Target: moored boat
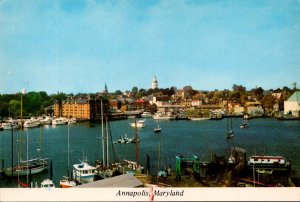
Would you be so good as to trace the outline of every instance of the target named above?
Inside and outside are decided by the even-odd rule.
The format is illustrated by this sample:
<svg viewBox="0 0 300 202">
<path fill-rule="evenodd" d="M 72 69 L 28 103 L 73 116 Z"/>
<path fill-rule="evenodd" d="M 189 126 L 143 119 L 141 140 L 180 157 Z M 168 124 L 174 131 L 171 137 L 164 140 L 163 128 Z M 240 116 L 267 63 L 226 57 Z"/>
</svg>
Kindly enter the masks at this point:
<svg viewBox="0 0 300 202">
<path fill-rule="evenodd" d="M 94 179 L 96 168 L 90 165 L 85 161 L 84 161 L 79 164 L 74 164 L 73 167 L 73 176 L 74 180 L 79 182 L 80 183 L 86 183 L 93 182 L 94 180 Z"/>
<path fill-rule="evenodd" d="M 12 167 L 4 169 L 5 175 L 9 177 L 13 177 L 22 176 L 28 175 L 29 173 L 34 174 L 39 173 L 47 169 L 48 163 L 48 158 L 41 159 L 37 158 L 38 159 L 33 159 L 26 161 L 21 162 L 20 165 L 14 166 L 12 171 Z"/>
<path fill-rule="evenodd" d="M 141 117 L 145 118 L 152 117 L 152 114 L 149 112 L 143 112 L 141 115 Z"/>
<path fill-rule="evenodd" d="M 161 131 L 161 129 L 159 125 L 155 128 L 154 129 L 154 133 L 160 133 Z"/>
<path fill-rule="evenodd" d="M 205 117 L 189 117 L 189 120 L 197 121 L 201 121 L 208 120 L 211 118 Z"/>
<path fill-rule="evenodd" d="M 62 117 L 58 118 L 52 120 L 52 125 L 63 125 L 68 123 L 67 119 L 66 119 Z"/>
<path fill-rule="evenodd" d="M 32 118 L 30 119 L 25 121 L 23 127 L 26 128 L 30 128 L 37 127 L 41 124 L 34 118 Z"/>
<path fill-rule="evenodd" d="M 145 127 L 145 121 L 143 120 L 140 120 L 130 123 L 131 127 L 134 127 L 141 128 Z"/>
<path fill-rule="evenodd" d="M 55 186 L 52 180 L 50 179 L 47 179 L 43 180 L 41 184 L 41 188 L 55 188 Z"/>
<path fill-rule="evenodd" d="M 175 115 L 174 117 L 171 113 L 159 113 L 161 112 L 154 114 L 153 117 L 154 120 L 173 120 L 175 119 Z"/>
<path fill-rule="evenodd" d="M 263 156 L 253 155 L 255 156 L 251 156 L 248 161 L 248 167 L 254 169 L 263 169 L 261 168 L 268 169 L 286 169 L 290 168 L 291 164 L 291 162 L 286 160 L 283 156 Z"/>
</svg>

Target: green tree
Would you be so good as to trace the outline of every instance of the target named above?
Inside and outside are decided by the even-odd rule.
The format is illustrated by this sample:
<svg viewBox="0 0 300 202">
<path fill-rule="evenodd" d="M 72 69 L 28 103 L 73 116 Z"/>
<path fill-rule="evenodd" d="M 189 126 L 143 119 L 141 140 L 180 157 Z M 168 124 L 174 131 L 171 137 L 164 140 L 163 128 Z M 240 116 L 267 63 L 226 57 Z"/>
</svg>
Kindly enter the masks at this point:
<svg viewBox="0 0 300 202">
<path fill-rule="evenodd" d="M 115 93 L 117 95 L 122 95 L 122 92 L 120 90 L 116 90 Z"/>
<path fill-rule="evenodd" d="M 136 86 L 132 88 L 132 92 L 135 96 L 136 95 L 138 91 L 138 86 L 137 88 Z"/>
<path fill-rule="evenodd" d="M 16 117 L 20 114 L 21 108 L 21 102 L 18 100 L 11 100 L 9 103 L 9 108 L 11 113 Z"/>
</svg>

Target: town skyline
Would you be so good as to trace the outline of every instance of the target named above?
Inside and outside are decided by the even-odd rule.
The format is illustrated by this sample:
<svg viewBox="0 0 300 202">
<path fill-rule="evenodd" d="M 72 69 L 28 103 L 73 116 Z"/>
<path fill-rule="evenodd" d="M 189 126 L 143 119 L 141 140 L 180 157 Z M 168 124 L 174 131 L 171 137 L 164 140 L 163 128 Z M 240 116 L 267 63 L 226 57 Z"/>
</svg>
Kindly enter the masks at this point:
<svg viewBox="0 0 300 202">
<path fill-rule="evenodd" d="M 265 89 L 277 89 L 285 86 L 292 88 L 295 81 L 299 86 L 300 64 L 300 37 L 300 4 L 299 0 L 275 1 L 179 1 L 175 2 L 165 1 L 71 1 L 36 1 L 30 0 L 25 2 L 13 1 L 0 1 L 0 26 L 3 28 L 0 33 L 0 94 L 13 94 L 19 92 L 24 88 L 28 91 L 45 91 L 49 93 L 63 92 L 68 93 L 92 93 L 102 91 L 105 82 L 110 92 L 131 90 L 134 86 L 145 89 L 151 88 L 152 77 L 156 76 L 159 88 L 192 86 L 196 90 L 216 90 L 231 89 L 234 84 L 243 85 L 249 90 L 259 86 Z"/>
</svg>

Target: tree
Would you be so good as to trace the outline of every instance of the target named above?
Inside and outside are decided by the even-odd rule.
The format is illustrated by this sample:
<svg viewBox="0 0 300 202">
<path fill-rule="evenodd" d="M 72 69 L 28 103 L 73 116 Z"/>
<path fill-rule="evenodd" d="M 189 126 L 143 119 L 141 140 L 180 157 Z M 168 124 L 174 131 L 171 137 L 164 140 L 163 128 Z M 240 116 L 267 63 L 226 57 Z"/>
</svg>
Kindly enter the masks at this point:
<svg viewBox="0 0 300 202">
<path fill-rule="evenodd" d="M 115 93 L 117 95 L 122 95 L 122 92 L 120 90 L 116 90 Z"/>
<path fill-rule="evenodd" d="M 246 91 L 246 88 L 244 86 L 240 85 L 234 84 L 232 88 L 234 92 L 235 91 L 244 92 Z"/>
<path fill-rule="evenodd" d="M 21 107 L 21 102 L 18 100 L 12 100 L 9 102 L 9 106 L 10 112 L 14 114 L 14 116 L 18 116 L 19 113 L 20 115 Z"/>
<path fill-rule="evenodd" d="M 135 96 L 136 95 L 138 91 L 138 87 L 134 87 L 132 88 L 132 92 Z"/>
</svg>

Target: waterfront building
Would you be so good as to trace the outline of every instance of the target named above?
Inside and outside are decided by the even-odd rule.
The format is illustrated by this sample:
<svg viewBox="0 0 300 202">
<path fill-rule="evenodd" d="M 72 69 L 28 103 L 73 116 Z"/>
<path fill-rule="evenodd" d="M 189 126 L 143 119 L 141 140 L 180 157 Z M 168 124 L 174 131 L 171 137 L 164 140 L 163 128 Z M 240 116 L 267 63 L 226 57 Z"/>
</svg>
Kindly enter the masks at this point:
<svg viewBox="0 0 300 202">
<path fill-rule="evenodd" d="M 68 97 L 67 100 L 60 101 L 56 101 L 54 105 L 54 116 L 58 117 L 75 118 L 79 119 L 80 120 L 100 120 L 101 118 L 101 101 L 102 97 L 98 96 L 87 96 L 81 97 L 71 96 L 73 97 Z M 103 104 L 104 112 L 106 112 L 109 106 L 109 102 L 107 102 L 104 98 L 103 100 Z"/>
<path fill-rule="evenodd" d="M 298 91 L 294 92 L 285 102 L 284 100 L 284 114 L 290 114 L 294 116 L 295 117 L 300 117 L 300 91 Z"/>
<path fill-rule="evenodd" d="M 152 85 L 151 88 L 153 89 L 158 88 L 158 82 L 156 78 L 156 77 L 155 75 L 152 81 Z"/>
</svg>

